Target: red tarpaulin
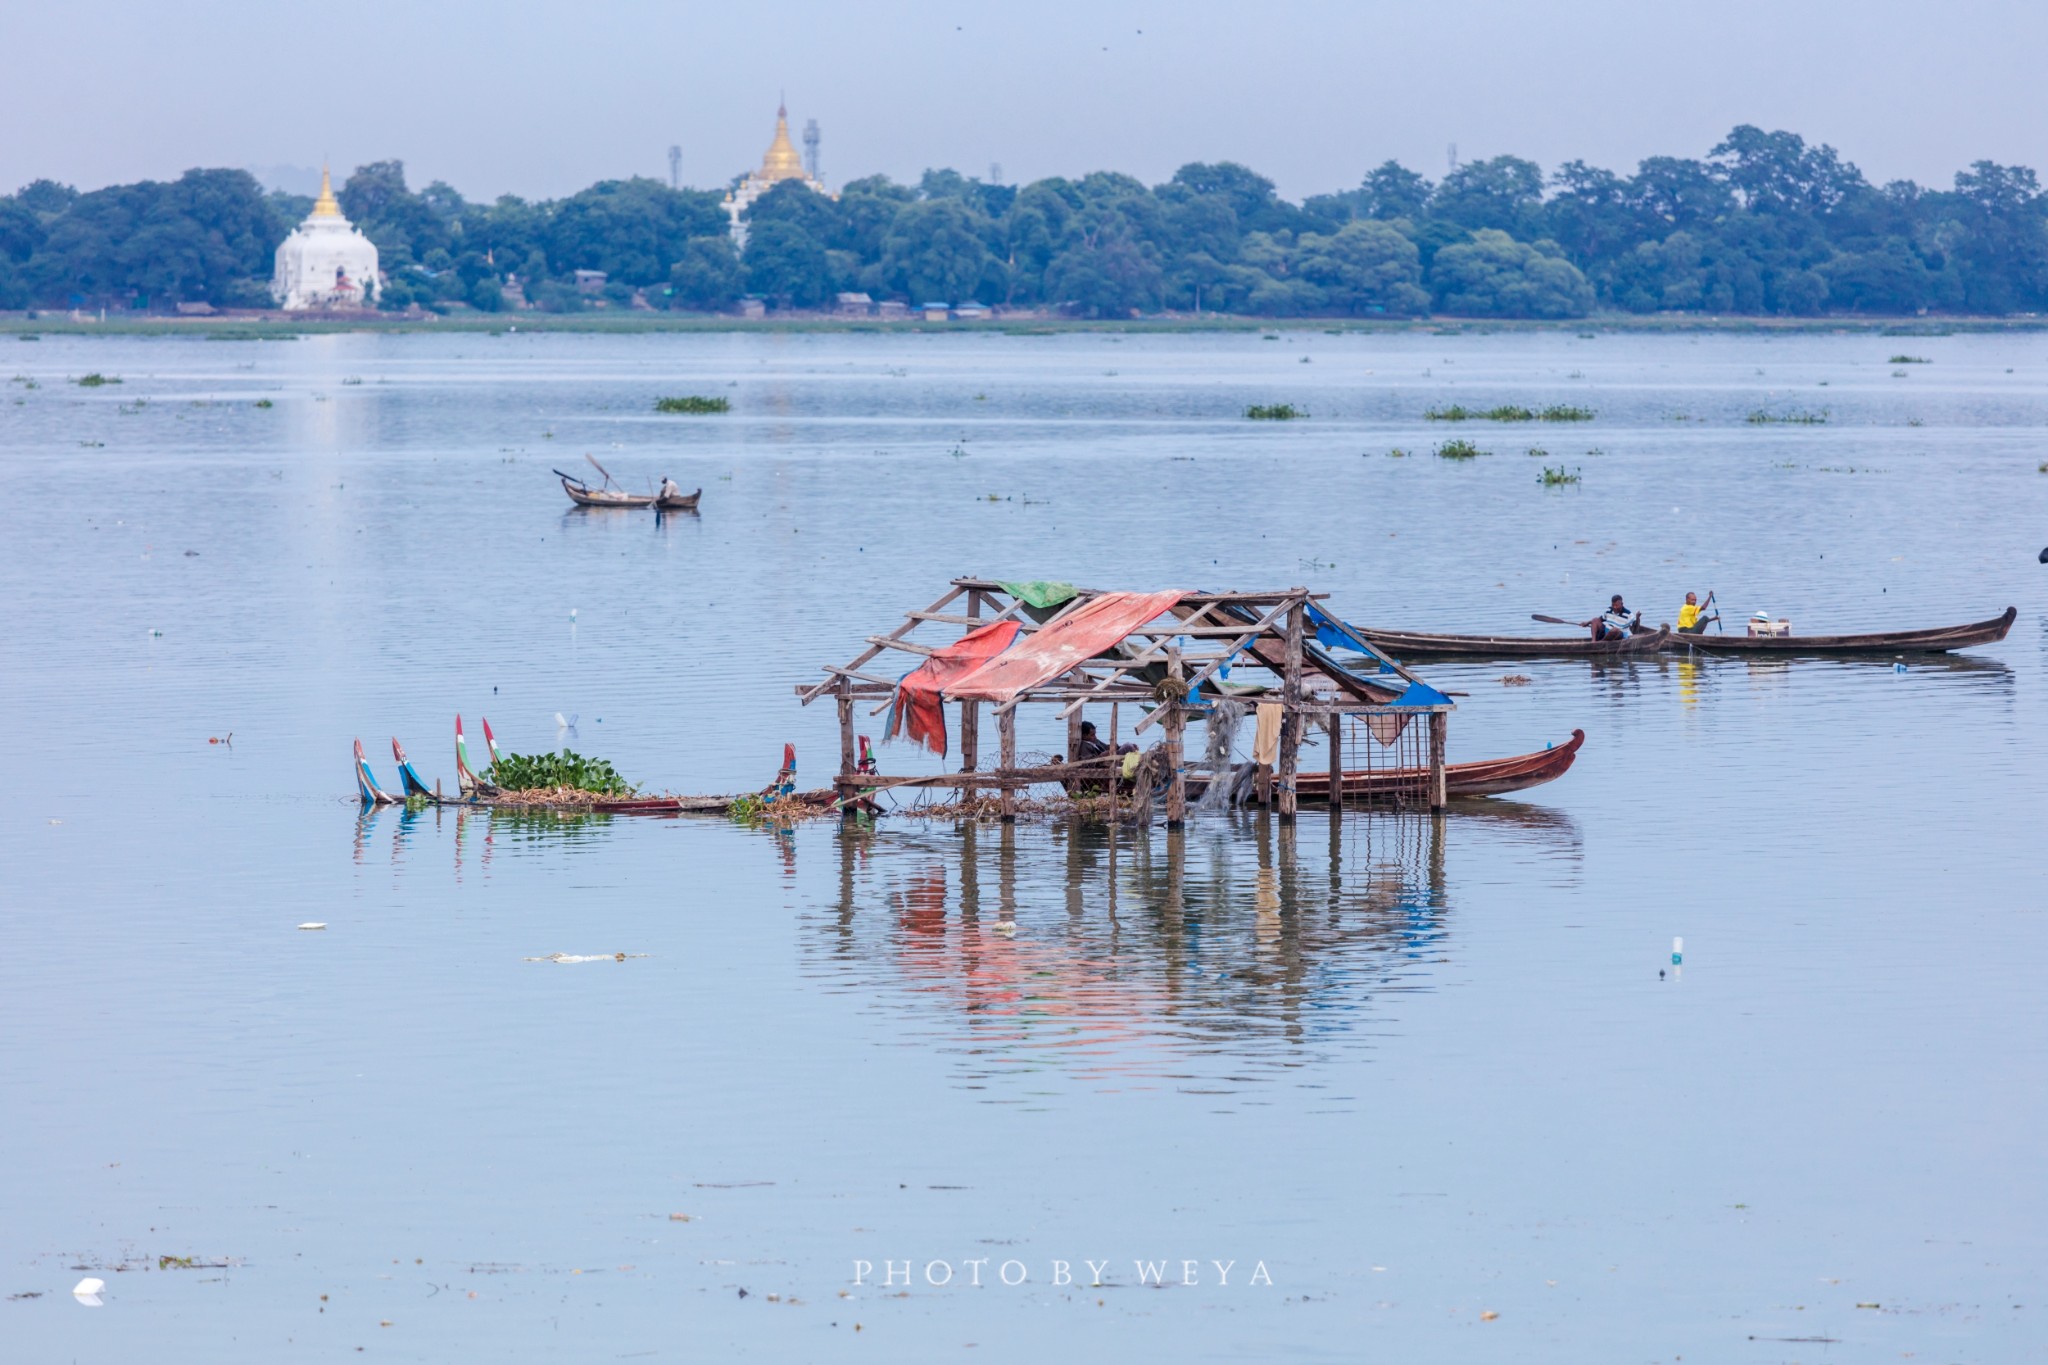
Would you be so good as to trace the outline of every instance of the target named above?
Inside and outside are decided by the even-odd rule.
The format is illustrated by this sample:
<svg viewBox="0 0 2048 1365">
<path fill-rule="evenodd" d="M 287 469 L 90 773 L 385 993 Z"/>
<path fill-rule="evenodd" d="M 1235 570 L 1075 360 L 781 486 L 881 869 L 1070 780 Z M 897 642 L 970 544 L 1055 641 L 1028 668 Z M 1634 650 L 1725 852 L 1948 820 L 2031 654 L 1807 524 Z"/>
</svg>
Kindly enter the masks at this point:
<svg viewBox="0 0 2048 1365">
<path fill-rule="evenodd" d="M 1020 644 L 943 687 L 946 697 L 1006 702 L 1100 654 L 1173 607 L 1185 595 L 1181 590 L 1150 593 L 1108 592 L 1064 613 Z"/>
<path fill-rule="evenodd" d="M 936 753 L 947 754 L 947 740 L 941 694 L 946 685 L 968 674 L 1013 644 L 1020 628 L 1019 623 L 1011 619 L 978 628 L 951 645 L 937 651 L 900 681 L 885 734 L 886 740 L 904 736 Z"/>
</svg>

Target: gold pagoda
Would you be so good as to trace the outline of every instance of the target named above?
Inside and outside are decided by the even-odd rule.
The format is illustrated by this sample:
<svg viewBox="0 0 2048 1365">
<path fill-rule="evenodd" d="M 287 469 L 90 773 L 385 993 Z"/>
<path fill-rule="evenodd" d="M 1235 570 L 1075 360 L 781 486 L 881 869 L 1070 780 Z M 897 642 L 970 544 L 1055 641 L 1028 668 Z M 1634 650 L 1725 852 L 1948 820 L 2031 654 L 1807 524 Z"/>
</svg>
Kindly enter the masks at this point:
<svg viewBox="0 0 2048 1365">
<path fill-rule="evenodd" d="M 797 180 L 816 192 L 832 197 L 823 182 L 807 170 L 789 135 L 787 110 L 786 103 L 779 105 L 774 135 L 758 169 L 747 176 L 738 187 L 728 192 L 722 203 L 728 215 L 735 244 L 743 247 L 746 240 L 745 214 L 757 199 L 782 181 Z"/>
</svg>

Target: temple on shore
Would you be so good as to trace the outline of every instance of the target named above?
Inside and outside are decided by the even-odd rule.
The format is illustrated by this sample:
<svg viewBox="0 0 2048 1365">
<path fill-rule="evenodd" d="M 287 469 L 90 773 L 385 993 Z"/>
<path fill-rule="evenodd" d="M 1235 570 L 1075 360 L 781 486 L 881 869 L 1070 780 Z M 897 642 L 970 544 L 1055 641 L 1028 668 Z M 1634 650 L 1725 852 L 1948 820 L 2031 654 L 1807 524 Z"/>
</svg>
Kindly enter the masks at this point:
<svg viewBox="0 0 2048 1365">
<path fill-rule="evenodd" d="M 380 289 L 377 248 L 344 217 L 334 195 L 327 169 L 323 167 L 320 193 L 308 217 L 277 247 L 271 292 L 281 308 L 290 311 L 317 309 L 349 309 L 373 306 Z"/>
<path fill-rule="evenodd" d="M 789 135 L 786 104 L 779 105 L 774 136 L 759 169 L 748 175 L 737 188 L 728 192 L 722 204 L 730 219 L 732 235 L 737 246 L 744 246 L 746 239 L 745 214 L 754 202 L 778 183 L 787 180 L 796 180 L 817 192 L 832 197 L 823 182 L 807 170 Z"/>
</svg>

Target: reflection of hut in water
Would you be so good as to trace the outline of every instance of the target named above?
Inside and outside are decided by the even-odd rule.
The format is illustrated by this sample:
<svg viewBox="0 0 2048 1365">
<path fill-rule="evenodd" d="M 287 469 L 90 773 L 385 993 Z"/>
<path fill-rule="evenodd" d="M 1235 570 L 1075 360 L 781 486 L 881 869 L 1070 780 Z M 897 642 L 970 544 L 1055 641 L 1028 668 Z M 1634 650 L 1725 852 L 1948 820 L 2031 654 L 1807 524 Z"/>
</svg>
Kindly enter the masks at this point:
<svg viewBox="0 0 2048 1365">
<path fill-rule="evenodd" d="M 946 594 L 884 636 L 868 636 L 868 649 L 820 682 L 797 690 L 805 704 L 831 694 L 837 701 L 842 740 L 837 792 L 849 804 L 862 795 L 904 787 L 999 792 L 1004 820 L 1013 819 L 1020 793 L 1039 783 L 1105 795 L 1112 820 L 1123 811 L 1122 798 L 1162 792 L 1168 826 L 1180 825 L 1193 794 L 1250 798 L 1291 820 L 1301 799 L 1391 799 L 1442 808 L 1449 794 L 1444 754 L 1450 701 L 1323 608 L 1324 596 L 1302 587 L 1266 592 L 1111 592 L 1054 583 L 960 578 Z M 889 733 L 947 753 L 946 702 L 958 707 L 961 768 L 956 772 L 895 778 L 858 770 L 854 705 L 890 712 Z M 1015 744 L 1018 707 L 1051 706 L 1067 726 L 1065 754 L 1058 762 L 1021 765 Z M 1208 721 L 1213 739 L 1247 713 L 1256 718 L 1252 762 L 1233 763 L 1229 743 L 1212 743 L 1207 761 L 1189 764 L 1183 739 L 1190 718 Z M 1302 774 L 1299 753 L 1313 726 L 1329 737 L 1327 771 Z M 981 767 L 981 712 L 985 705 L 997 724 L 999 757 L 993 769 Z M 917 665 L 899 680 L 876 672 L 876 660 L 891 652 L 911 656 Z M 1119 728 L 1128 716 L 1132 742 L 1157 728 L 1154 753 L 1121 753 Z M 1346 728 L 1371 736 L 1351 746 L 1360 767 L 1343 766 Z M 1546 780 L 1571 762 L 1564 751 L 1542 758 Z M 1089 707 L 1109 721 L 1106 739 L 1088 719 Z"/>
<path fill-rule="evenodd" d="M 1447 825 L 1423 812 L 1331 814 L 1329 842 L 1265 811 L 1239 814 L 1212 839 L 1192 832 L 1071 823 L 1026 828 L 961 826 L 957 840 L 904 842 L 868 827 L 844 825 L 838 836 L 840 883 L 836 906 L 809 940 L 813 965 L 865 992 L 885 986 L 931 1022 L 931 1042 L 959 1049 L 981 1078 L 1049 1065 L 1079 1075 L 1121 1079 L 1182 1073 L 1199 1056 L 1229 1072 L 1248 1054 L 1338 1038 L 1369 1043 L 1376 993 L 1414 989 L 1416 964 L 1441 957 L 1448 911 L 1443 854 Z"/>
</svg>

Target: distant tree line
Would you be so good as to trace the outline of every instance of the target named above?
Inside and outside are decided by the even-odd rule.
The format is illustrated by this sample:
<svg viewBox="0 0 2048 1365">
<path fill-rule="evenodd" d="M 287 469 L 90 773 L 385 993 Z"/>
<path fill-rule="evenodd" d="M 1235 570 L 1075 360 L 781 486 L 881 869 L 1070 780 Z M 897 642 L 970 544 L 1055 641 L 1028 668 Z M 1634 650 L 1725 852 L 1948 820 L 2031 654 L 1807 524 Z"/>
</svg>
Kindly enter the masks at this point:
<svg viewBox="0 0 2048 1365">
<path fill-rule="evenodd" d="M 541 308 L 569 311 L 591 305 L 572 277 L 578 269 L 604 271 L 609 302 L 714 312 L 756 295 L 778 308 L 816 308 L 854 290 L 879 299 L 1051 307 L 1100 318 L 1169 310 L 1284 316 L 1577 317 L 1596 310 L 1761 315 L 2048 312 L 2048 203 L 2031 169 L 1979 161 L 1940 191 L 1902 180 L 1875 187 L 1830 147 L 1744 124 L 1700 159 L 1651 157 L 1626 176 L 1572 160 L 1547 176 L 1534 162 L 1506 155 L 1461 165 L 1436 183 L 1390 160 L 1354 189 L 1287 202 L 1267 179 L 1236 163 L 1190 164 L 1156 187 L 1112 171 L 1005 187 L 934 169 L 913 188 L 876 175 L 848 183 L 835 200 L 785 181 L 752 206 L 744 252 L 734 249 L 718 192 L 672 188 L 651 179 L 605 181 L 559 201 L 470 203 L 443 182 L 413 192 L 396 160 L 358 167 L 339 193 L 344 212 L 377 243 L 388 280 L 383 307 L 502 309 L 508 276 Z M 242 170 L 192 170 L 176 181 L 117 186 L 84 194 L 44 180 L 0 200 L 0 307 L 264 305 L 273 249 L 310 207 L 309 198 L 265 192 Z"/>
</svg>

